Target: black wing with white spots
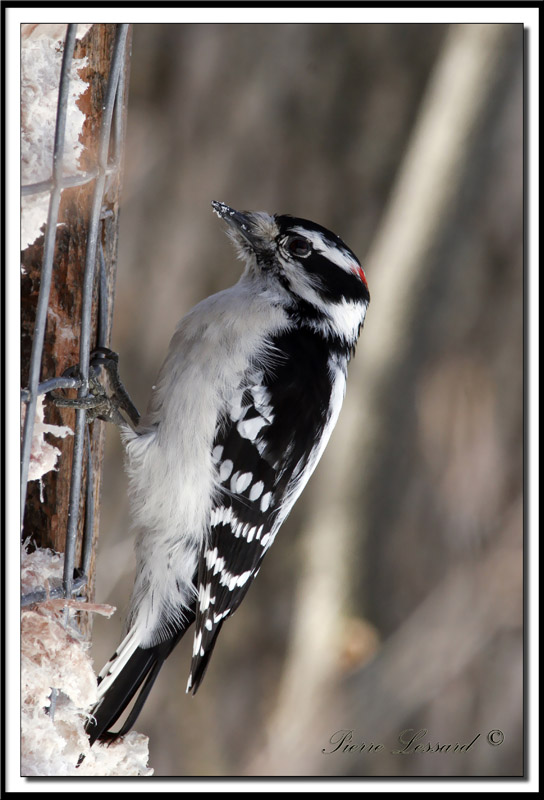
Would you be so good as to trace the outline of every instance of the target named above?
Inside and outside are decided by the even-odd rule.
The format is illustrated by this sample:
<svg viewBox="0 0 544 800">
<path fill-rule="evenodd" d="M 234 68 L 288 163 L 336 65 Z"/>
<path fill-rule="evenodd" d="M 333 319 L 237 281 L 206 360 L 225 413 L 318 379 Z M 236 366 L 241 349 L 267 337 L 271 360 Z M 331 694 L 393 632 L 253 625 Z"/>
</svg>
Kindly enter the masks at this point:
<svg viewBox="0 0 544 800">
<path fill-rule="evenodd" d="M 319 336 L 305 329 L 296 336 L 277 337 L 272 344 L 277 357 L 271 366 L 252 368 L 218 428 L 212 454 L 217 465 L 221 491 L 211 515 L 209 539 L 200 557 L 194 646 L 188 690 L 195 692 L 202 679 L 217 636 L 223 622 L 240 604 L 279 528 L 314 467 L 311 456 L 329 416 L 333 374 L 329 367 L 330 349 Z"/>
</svg>

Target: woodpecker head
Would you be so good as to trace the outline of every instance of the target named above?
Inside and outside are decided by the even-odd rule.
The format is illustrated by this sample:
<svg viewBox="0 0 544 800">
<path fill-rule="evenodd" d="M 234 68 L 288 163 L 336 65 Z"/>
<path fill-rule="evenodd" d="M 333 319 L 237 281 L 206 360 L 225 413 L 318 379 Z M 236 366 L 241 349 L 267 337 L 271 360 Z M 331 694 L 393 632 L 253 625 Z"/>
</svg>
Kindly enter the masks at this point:
<svg viewBox="0 0 544 800">
<path fill-rule="evenodd" d="M 295 305 L 304 304 L 307 317 L 309 308 L 314 312 L 309 315 L 319 319 L 319 328 L 328 319 L 331 330 L 347 339 L 356 338 L 370 298 L 365 274 L 357 257 L 338 236 L 317 223 L 287 215 L 270 215 L 264 212 L 239 212 L 221 202 L 213 201 L 211 205 L 219 217 L 227 222 L 229 235 L 239 255 L 247 264 L 247 272 L 266 276 L 268 282 L 275 282 L 292 297 Z"/>
</svg>

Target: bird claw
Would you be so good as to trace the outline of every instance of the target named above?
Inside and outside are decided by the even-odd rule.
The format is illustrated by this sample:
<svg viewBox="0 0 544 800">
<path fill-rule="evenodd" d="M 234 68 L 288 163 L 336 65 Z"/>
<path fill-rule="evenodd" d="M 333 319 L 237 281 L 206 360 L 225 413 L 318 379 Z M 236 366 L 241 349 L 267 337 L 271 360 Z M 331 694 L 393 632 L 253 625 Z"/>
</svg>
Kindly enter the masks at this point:
<svg viewBox="0 0 544 800">
<path fill-rule="evenodd" d="M 127 414 L 130 424 L 134 429 L 138 424 L 140 416 L 121 382 L 118 369 L 119 358 L 118 354 L 108 348 L 98 347 L 90 353 L 88 391 L 86 396 L 75 398 L 65 398 L 56 391 L 51 392 L 56 406 L 80 409 L 87 411 L 87 421 L 91 424 L 96 418 L 119 425 L 124 425 L 128 422 L 121 413 L 121 409 Z M 112 393 L 110 396 L 98 377 L 102 367 L 106 370 Z M 80 377 L 79 365 L 75 365 L 65 369 L 63 377 Z"/>
</svg>

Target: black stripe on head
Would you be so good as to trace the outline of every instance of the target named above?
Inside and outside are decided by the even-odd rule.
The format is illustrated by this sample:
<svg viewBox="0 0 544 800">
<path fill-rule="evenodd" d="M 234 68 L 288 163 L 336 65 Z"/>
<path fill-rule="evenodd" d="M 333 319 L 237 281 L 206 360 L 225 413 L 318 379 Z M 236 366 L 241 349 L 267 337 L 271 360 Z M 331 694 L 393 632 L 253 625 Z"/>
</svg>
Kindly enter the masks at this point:
<svg viewBox="0 0 544 800">
<path fill-rule="evenodd" d="M 370 297 L 362 269 L 352 271 L 330 261 L 326 255 L 314 249 L 310 255 L 299 259 L 300 267 L 316 278 L 314 287 L 320 296 L 328 302 L 344 300 L 356 302 L 369 302 Z M 323 239 L 323 245 L 329 243 L 332 248 L 337 248 L 347 259 L 351 259 L 360 269 L 360 261 L 352 250 L 334 233 L 314 222 L 299 218 L 284 215 L 275 218 L 280 230 L 279 238 L 293 233 L 303 235 L 305 231 L 318 233 Z M 289 284 L 286 288 L 293 291 Z"/>
<path fill-rule="evenodd" d="M 334 244 L 344 250 L 360 265 L 360 261 L 355 254 L 345 243 L 342 239 L 331 231 L 312 221 L 301 218 L 297 218 L 290 215 L 276 215 L 275 219 L 280 231 L 280 236 L 290 233 L 293 229 L 299 227 L 322 234 L 325 238 L 330 240 Z"/>
<path fill-rule="evenodd" d="M 303 268 L 310 274 L 314 275 L 318 280 L 315 285 L 315 289 L 321 297 L 330 302 L 344 300 L 357 302 L 368 302 L 369 296 L 368 289 L 359 276 L 354 273 L 345 270 L 330 261 L 326 257 L 314 251 L 311 255 L 302 262 Z"/>
</svg>

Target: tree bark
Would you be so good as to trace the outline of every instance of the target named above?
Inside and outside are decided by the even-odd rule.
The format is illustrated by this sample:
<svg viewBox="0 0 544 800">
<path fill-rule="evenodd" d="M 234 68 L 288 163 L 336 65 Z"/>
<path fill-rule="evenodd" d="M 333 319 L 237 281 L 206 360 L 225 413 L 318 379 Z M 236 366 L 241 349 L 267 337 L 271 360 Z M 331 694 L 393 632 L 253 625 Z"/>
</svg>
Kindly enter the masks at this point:
<svg viewBox="0 0 544 800">
<path fill-rule="evenodd" d="M 42 359 L 40 381 L 61 375 L 65 369 L 78 363 L 82 305 L 82 281 L 84 272 L 90 213 L 95 181 L 91 181 L 82 186 L 64 189 L 60 204 L 51 289 Z M 29 481 L 22 538 L 29 538 L 34 545 L 64 552 L 70 489 L 73 447 L 73 436 L 52 440 L 61 451 L 56 470 L 48 472 L 40 480 Z M 79 106 L 86 116 L 82 137 L 84 148 L 80 161 L 81 172 L 95 168 L 105 95 L 109 76 L 116 30 L 115 24 L 95 24 L 76 45 L 74 57 L 87 57 L 87 64 L 79 74 L 90 86 L 80 98 Z M 27 385 L 38 295 L 40 287 L 44 240 L 43 236 L 21 253 L 23 270 L 21 292 L 21 386 Z M 122 159 L 117 169 L 113 170 L 107 181 L 103 204 L 104 220 L 100 231 L 107 278 L 107 339 L 111 330 L 118 245 L 119 204 L 122 181 Z M 96 420 L 89 429 L 91 444 L 94 503 L 93 542 L 98 534 L 102 461 L 104 445 L 104 423 Z M 74 426 L 75 416 L 74 410 L 57 408 L 51 400 L 46 398 L 45 411 L 47 423 Z M 81 544 L 86 508 L 87 469 L 85 462 L 79 508 L 78 537 L 76 567 L 81 556 Z M 98 312 L 99 263 L 97 259 L 93 294 L 91 343 L 96 343 Z M 128 86 L 129 42 L 124 69 L 124 87 L 121 140 L 126 126 L 126 98 Z M 91 560 L 89 581 L 85 589 L 88 599 L 93 599 L 94 552 Z"/>
</svg>

